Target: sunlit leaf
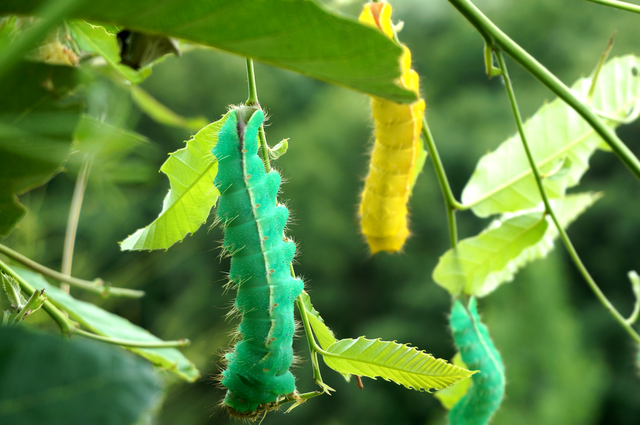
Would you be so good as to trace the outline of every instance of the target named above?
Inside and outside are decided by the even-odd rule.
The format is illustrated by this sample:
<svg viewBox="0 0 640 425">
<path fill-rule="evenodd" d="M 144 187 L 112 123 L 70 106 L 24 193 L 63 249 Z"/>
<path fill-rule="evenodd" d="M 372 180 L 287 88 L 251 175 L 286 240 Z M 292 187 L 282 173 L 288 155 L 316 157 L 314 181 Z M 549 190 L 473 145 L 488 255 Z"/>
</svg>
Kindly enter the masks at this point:
<svg viewBox="0 0 640 425">
<path fill-rule="evenodd" d="M 151 366 L 147 362 L 132 355 L 121 349 L 96 342 L 77 338 L 66 340 L 58 336 L 35 333 L 19 326 L 0 329 L 0 423 L 22 425 L 117 425 L 134 424 L 160 401 L 162 394 L 162 385 Z"/>
<path fill-rule="evenodd" d="M 547 174 L 564 158 L 568 158 L 568 170 L 559 177 L 543 179 L 549 197 L 556 198 L 561 197 L 567 188 L 575 186 L 588 168 L 589 159 L 603 141 L 587 123 L 561 100 L 557 99 L 541 107 L 525 124 L 525 130 L 533 155 L 542 174 Z M 533 208 L 541 201 L 537 186 L 519 136 L 515 135 L 507 140 L 496 150 L 481 158 L 475 171 L 463 191 L 462 202 L 472 207 L 474 213 L 481 217 L 501 213 Z M 639 69 L 640 63 L 634 55 L 611 59 L 602 67 L 591 105 L 598 111 L 620 121 L 604 119 L 614 129 L 633 112 L 640 99 Z M 577 97 L 585 101 L 591 82 L 590 77 L 576 81 L 572 88 Z"/>
<path fill-rule="evenodd" d="M 217 173 L 218 163 L 211 153 L 211 149 L 216 145 L 218 138 L 218 133 L 226 120 L 227 114 L 222 119 L 209 125 L 201 130 L 188 142 L 186 147 L 171 154 L 169 158 L 161 167 L 161 171 L 166 174 L 169 179 L 171 188 L 164 200 L 162 211 L 157 219 L 145 228 L 140 229 L 120 243 L 122 250 L 144 250 L 167 249 L 175 243 L 183 240 L 189 233 L 193 233 L 198 230 L 208 217 L 211 209 L 218 199 L 219 193 L 213 182 Z"/>
<path fill-rule="evenodd" d="M 327 326 L 317 310 L 316 311 L 311 303 L 310 298 L 307 292 L 303 291 L 300 297 L 305 307 L 307 313 L 307 317 L 317 338 L 320 345 L 323 349 L 326 349 L 337 342 L 337 341 L 333 333 Z"/>
<path fill-rule="evenodd" d="M 67 312 L 71 319 L 79 323 L 88 330 L 97 334 L 117 339 L 146 342 L 161 342 L 162 340 L 143 329 L 133 324 L 124 318 L 108 312 L 90 303 L 78 300 L 47 282 L 41 275 L 20 267 L 12 266 L 13 270 L 35 288 L 39 290 L 44 288 L 48 299 L 57 307 Z M 174 348 L 144 348 L 124 347 L 127 349 L 151 361 L 155 366 L 164 369 L 180 378 L 189 382 L 193 382 L 199 377 L 199 373 L 194 364 L 187 359 L 180 351 Z"/>
<path fill-rule="evenodd" d="M 152 34 L 162 34 L 210 46 L 304 74 L 317 79 L 341 85 L 374 95 L 402 102 L 415 101 L 415 94 L 399 87 L 395 82 L 400 76 L 401 48 L 378 31 L 360 24 L 353 19 L 332 14 L 314 1 L 270 0 L 266 1 L 244 0 L 194 0 L 187 2 L 176 0 L 158 2 L 154 0 L 94 0 L 83 4 L 73 13 L 73 17 L 97 23 L 118 25 L 122 27 Z M 3 0 L 0 4 L 0 14 L 35 14 L 44 0 Z"/>
<path fill-rule="evenodd" d="M 25 214 L 26 210 L 18 201 L 16 196 L 45 183 L 59 170 L 68 153 L 75 127 L 80 117 L 81 105 L 64 98 L 78 83 L 78 71 L 72 67 L 46 65 L 37 63 L 21 63 L 4 76 L 0 85 L 0 156 L 0 237 L 7 235 Z"/>
<path fill-rule="evenodd" d="M 540 212 L 535 212 L 507 219 L 497 227 L 488 229 L 476 236 L 462 240 L 455 249 L 448 250 L 440 259 L 433 273 L 433 280 L 454 295 L 462 293 L 469 295 L 483 296 L 495 289 L 499 283 L 505 280 L 505 275 L 512 277 L 515 271 L 509 267 L 512 261 L 520 256 L 524 250 L 536 244 L 543 238 L 548 227 L 548 223 Z"/>
<path fill-rule="evenodd" d="M 135 84 L 142 82 L 151 74 L 151 67 L 145 67 L 139 70 L 135 70 L 125 65 L 121 64 L 120 51 L 116 35 L 108 32 L 101 26 L 95 26 L 83 21 L 71 21 L 68 24 L 79 48 L 83 51 L 97 54 L 103 57 L 107 63 L 125 78 Z"/>
<path fill-rule="evenodd" d="M 192 131 L 198 130 L 207 125 L 208 120 L 203 117 L 185 118 L 175 113 L 138 86 L 131 86 L 131 92 L 132 98 L 137 106 L 145 113 L 154 120 L 159 123 L 170 126 L 179 127 Z"/>
<path fill-rule="evenodd" d="M 0 278 L 2 281 L 3 288 L 6 295 L 10 303 L 13 308 L 18 310 L 24 307 L 27 301 L 22 294 L 21 289 L 18 283 L 13 277 L 0 272 Z"/>
<path fill-rule="evenodd" d="M 445 409 L 449 410 L 467 393 L 472 381 L 468 379 L 465 379 L 445 389 L 436 392 L 434 395 L 442 404 Z M 461 368 L 468 369 L 467 365 L 464 362 L 459 352 L 452 359 L 451 363 Z"/>
<path fill-rule="evenodd" d="M 450 364 L 444 360 L 435 358 L 431 355 L 412 347 L 394 342 L 368 339 L 361 337 L 357 339 L 343 339 L 332 345 L 326 350 L 328 354 L 323 354 L 324 361 L 330 367 L 339 372 L 369 377 L 374 379 L 379 376 L 386 380 L 390 380 L 411 389 L 419 390 L 444 389 L 455 383 L 472 375 L 474 373 L 464 369 Z"/>
</svg>

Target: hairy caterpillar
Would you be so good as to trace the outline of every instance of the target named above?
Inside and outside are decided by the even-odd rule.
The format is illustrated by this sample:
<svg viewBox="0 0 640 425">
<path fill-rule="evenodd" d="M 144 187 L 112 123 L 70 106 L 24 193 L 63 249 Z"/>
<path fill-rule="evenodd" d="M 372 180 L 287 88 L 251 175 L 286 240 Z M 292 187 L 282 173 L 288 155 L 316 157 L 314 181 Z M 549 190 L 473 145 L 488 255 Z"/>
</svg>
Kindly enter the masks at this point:
<svg viewBox="0 0 640 425">
<path fill-rule="evenodd" d="M 258 146 L 257 134 L 265 116 L 259 108 L 242 106 L 231 111 L 219 134 L 219 140 L 212 152 L 219 161 L 218 172 L 214 182 L 221 194 L 216 217 L 224 224 L 224 248 L 232 255 L 229 279 L 239 288 L 235 306 L 243 317 L 238 329 L 242 339 L 226 357 L 227 369 L 223 371 L 221 383 L 228 389 L 224 402 L 232 416 L 255 417 L 260 411 L 268 410 L 280 395 L 295 392 L 295 378 L 288 369 L 293 361 L 292 339 L 294 334 L 293 302 L 303 289 L 303 281 L 291 277 L 289 265 L 295 254 L 296 244 L 283 235 L 288 216 L 288 209 L 276 201 L 281 179 L 276 171 L 265 172 L 264 164 L 257 154 Z"/>
<path fill-rule="evenodd" d="M 375 132 L 375 141 L 370 163 L 369 173 L 366 179 L 359 211 L 361 219 L 361 227 L 372 253 L 383 251 L 394 252 L 400 250 L 409 234 L 407 222 L 407 205 L 414 180 L 415 165 L 422 151 L 420 139 L 425 102 L 422 98 L 411 104 L 401 104 L 372 96 L 371 101 Z M 371 3 L 366 5 L 358 20 L 363 23 L 378 29 L 390 38 L 394 38 L 391 20 L 391 6 L 386 3 Z M 417 73 L 411 69 L 411 53 L 404 44 L 401 62 L 402 73 L 400 85 L 414 92 L 419 96 L 419 78 Z"/>
<path fill-rule="evenodd" d="M 477 300 L 473 297 L 469 300 L 468 312 L 460 301 L 454 301 L 450 322 L 455 343 L 460 352 L 462 359 L 469 369 L 481 371 L 471 376 L 472 384 L 466 394 L 451 408 L 448 417 L 451 425 L 486 425 L 500 405 L 504 395 L 505 379 L 503 362 L 490 337 L 487 327 L 481 322 L 477 312 Z"/>
</svg>

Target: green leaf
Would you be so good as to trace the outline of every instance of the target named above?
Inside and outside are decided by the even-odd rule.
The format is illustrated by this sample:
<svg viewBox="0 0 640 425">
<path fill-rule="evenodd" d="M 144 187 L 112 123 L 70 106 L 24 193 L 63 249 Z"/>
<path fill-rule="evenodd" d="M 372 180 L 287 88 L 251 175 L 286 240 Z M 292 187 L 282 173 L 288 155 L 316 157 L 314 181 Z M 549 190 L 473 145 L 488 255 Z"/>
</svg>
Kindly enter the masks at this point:
<svg viewBox="0 0 640 425">
<path fill-rule="evenodd" d="M 320 80 L 348 87 L 362 92 L 400 102 L 414 102 L 417 95 L 396 85 L 401 73 L 400 66 L 401 48 L 379 31 L 357 23 L 354 19 L 335 15 L 314 1 L 270 0 L 266 1 L 244 0 L 192 0 L 186 3 L 181 0 L 170 0 L 159 3 L 155 0 L 95 0 L 84 3 L 73 13 L 73 17 L 93 22 L 116 25 L 152 34 L 162 34 L 206 45 L 300 73 Z M 5 0 L 0 3 L 0 14 L 35 14 L 44 0 Z"/>
<path fill-rule="evenodd" d="M 11 304 L 12 308 L 19 310 L 25 306 L 27 301 L 22 294 L 20 286 L 13 277 L 0 273 L 4 290 Z"/>
<path fill-rule="evenodd" d="M 162 211 L 157 219 L 144 228 L 138 230 L 120 243 L 121 250 L 144 250 L 167 249 L 177 242 L 181 241 L 190 233 L 194 233 L 206 220 L 219 195 L 219 191 L 213 184 L 218 168 L 218 163 L 211 153 L 211 149 L 215 146 L 218 140 L 218 134 L 227 118 L 227 113 L 223 118 L 209 125 L 201 130 L 188 142 L 186 147 L 171 154 L 169 158 L 161 167 L 161 171 L 166 174 L 169 179 L 171 188 L 164 200 Z"/>
<path fill-rule="evenodd" d="M 436 359 L 431 355 L 410 346 L 396 343 L 378 340 L 372 340 L 361 337 L 357 339 L 343 339 L 332 345 L 322 354 L 326 364 L 331 368 L 341 373 L 347 373 L 369 377 L 374 379 L 379 376 L 383 378 L 416 390 L 444 389 L 463 379 L 467 378 L 474 373 L 463 368 L 452 365 L 441 359 Z"/>
<path fill-rule="evenodd" d="M 468 379 L 465 379 L 445 389 L 436 392 L 434 395 L 442 404 L 445 409 L 449 410 L 467 393 L 472 381 Z M 452 364 L 459 367 L 466 369 L 468 368 L 464 362 L 459 352 L 452 358 Z"/>
<path fill-rule="evenodd" d="M 497 227 L 491 227 L 476 236 L 462 240 L 455 249 L 448 250 L 440 259 L 433 273 L 434 281 L 449 291 L 452 295 L 456 296 L 462 293 L 469 295 L 482 296 L 494 290 L 500 283 L 512 278 L 515 271 L 510 267 L 514 259 L 518 258 L 524 250 L 536 244 L 543 238 L 548 227 L 548 223 L 544 218 L 542 213 L 536 212 L 521 215 L 505 220 Z"/>
<path fill-rule="evenodd" d="M 82 339 L 64 340 L 57 336 L 34 333 L 22 327 L 0 328 L 0 419 L 0 423 L 26 425 L 125 425 L 134 424 L 161 399 L 162 387 L 152 367 L 146 362 L 133 356 L 121 349 Z"/>
<path fill-rule="evenodd" d="M 272 148 L 269 149 L 269 156 L 272 160 L 276 160 L 287 152 L 288 148 L 288 140 L 290 139 L 284 139 L 281 141 Z"/>
<path fill-rule="evenodd" d="M 137 71 L 125 65 L 121 65 L 120 50 L 116 35 L 109 33 L 103 26 L 94 25 L 81 21 L 71 21 L 67 23 L 79 48 L 83 51 L 97 54 L 103 57 L 107 63 L 123 77 L 134 84 L 138 84 L 145 80 L 151 73 L 151 67 L 145 67 Z"/>
<path fill-rule="evenodd" d="M 428 153 L 425 148 L 424 144 L 421 139 L 418 149 L 419 149 L 417 158 L 412 171 L 412 178 L 410 188 L 410 194 L 412 194 L 415 184 L 419 175 L 422 171 L 424 167 Z"/>
<path fill-rule="evenodd" d="M 332 345 L 337 342 L 333 332 L 327 326 L 317 310 L 313 306 L 311 303 L 310 298 L 307 292 L 304 290 L 300 296 L 306 310 L 308 319 L 315 335 L 321 347 L 326 350 Z"/>
<path fill-rule="evenodd" d="M 561 198 L 567 188 L 575 186 L 588 168 L 589 158 L 603 141 L 583 119 L 559 98 L 539 109 L 524 125 L 533 156 L 542 174 L 547 174 L 564 158 L 568 158 L 568 171 L 558 178 L 548 178 L 543 181 L 550 198 Z M 481 158 L 472 176 L 463 191 L 462 202 L 471 207 L 476 215 L 484 217 L 494 214 L 533 208 L 541 201 L 537 186 L 519 136 L 515 135 L 502 144 L 498 149 Z M 601 70 L 592 102 L 593 108 L 613 118 L 624 121 L 631 113 L 640 100 L 640 88 L 638 70 L 640 64 L 636 56 L 626 56 L 609 60 Z M 591 77 L 576 81 L 572 88 L 577 97 L 585 101 L 591 82 Z M 605 120 L 613 129 L 619 125 L 620 121 L 611 119 Z"/>
<path fill-rule="evenodd" d="M 41 275 L 20 267 L 12 266 L 15 271 L 32 286 L 37 289 L 44 289 L 49 300 L 57 307 L 67 312 L 70 318 L 89 330 L 97 334 L 117 339 L 148 342 L 161 342 L 162 340 L 125 319 L 101 309 L 93 304 L 78 300 L 47 282 Z M 149 360 L 156 366 L 166 370 L 189 382 L 194 382 L 199 376 L 199 372 L 195 367 L 179 350 L 172 348 L 142 348 L 124 347 L 127 349 Z"/>
<path fill-rule="evenodd" d="M 207 125 L 208 120 L 203 117 L 186 118 L 179 115 L 174 112 L 158 101 L 145 91 L 138 86 L 131 86 L 131 95 L 134 102 L 142 111 L 158 123 L 170 126 L 183 128 L 190 131 L 195 131 L 200 129 Z"/>
<path fill-rule="evenodd" d="M 59 170 L 68 153 L 74 130 L 80 116 L 81 105 L 63 98 L 78 84 L 78 72 L 75 68 L 24 62 L 13 68 L 2 80 L 0 87 L 0 164 L 0 237 L 8 235 L 26 212 L 25 207 L 19 204 L 16 196 L 45 183 Z"/>
</svg>

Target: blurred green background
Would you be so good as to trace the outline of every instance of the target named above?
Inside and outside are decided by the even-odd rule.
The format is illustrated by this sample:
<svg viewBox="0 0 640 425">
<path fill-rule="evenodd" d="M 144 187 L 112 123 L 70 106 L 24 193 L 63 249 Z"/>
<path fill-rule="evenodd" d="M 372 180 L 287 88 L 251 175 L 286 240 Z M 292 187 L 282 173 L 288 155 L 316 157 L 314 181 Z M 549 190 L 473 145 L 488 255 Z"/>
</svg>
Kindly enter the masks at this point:
<svg viewBox="0 0 640 425">
<path fill-rule="evenodd" d="M 429 159 L 410 202 L 412 236 L 402 254 L 370 256 L 358 230 L 357 207 L 372 140 L 367 96 L 257 63 L 256 69 L 260 101 L 270 117 L 266 135 L 271 145 L 289 137 L 289 152 L 274 163 L 286 181 L 280 196 L 293 213 L 289 231 L 299 245 L 296 272 L 304 278 L 314 304 L 339 338 L 361 336 L 408 342 L 441 358 L 452 358 L 454 350 L 447 325 L 449 294 L 432 282 L 431 271 L 449 246 L 443 200 Z M 83 278 L 102 277 L 115 285 L 143 289 L 148 293 L 144 299 L 97 301 L 104 306 L 165 339 L 190 338 L 193 344 L 183 351 L 202 370 L 203 378 L 194 385 L 178 383 L 169 389 L 159 424 L 220 424 L 233 421 L 217 406 L 225 393 L 214 382 L 220 353 L 226 349 L 237 322 L 224 320 L 235 294 L 222 292 L 229 261 L 217 258 L 222 232 L 207 225 L 166 252 L 120 252 L 117 242 L 149 223 L 158 215 L 169 181 L 157 171 L 169 152 L 180 149 L 190 133 L 157 124 L 132 106 L 126 90 L 105 80 L 93 95 L 105 98 L 107 120 L 129 126 L 150 139 L 124 160 L 95 162 L 79 223 L 73 274 Z M 505 359 L 507 378 L 506 399 L 492 424 L 637 424 L 640 413 L 640 379 L 635 361 L 638 348 L 598 303 L 560 246 L 548 259 L 534 263 L 480 304 L 481 313 Z M 499 79 L 488 80 L 484 72 L 482 39 L 446 0 L 393 0 L 394 18 L 405 23 L 399 38 L 411 48 L 427 105 L 427 116 L 453 188 L 458 197 L 480 157 L 516 131 L 505 92 Z M 639 52 L 640 16 L 585 2 L 480 0 L 475 3 L 506 32 L 567 84 L 592 72 L 611 35 L 617 31 L 612 56 Z M 631 311 L 634 299 L 625 273 L 639 268 L 640 224 L 640 186 L 613 154 L 597 152 L 579 190 L 605 191 L 605 196 L 570 228 L 569 234 L 596 281 L 624 315 Z M 323 366 L 324 381 L 338 391 L 334 395 L 315 398 L 286 415 L 280 412 L 267 415 L 264 424 L 445 424 L 445 411 L 432 395 L 407 390 L 390 382 L 365 379 L 363 391 Z M 244 59 L 209 49 L 197 49 L 159 63 L 142 87 L 179 114 L 219 119 L 229 104 L 244 102 L 247 95 Z M 77 173 L 77 161 L 70 161 L 67 170 L 45 186 L 20 197 L 31 212 L 4 243 L 48 266 L 59 269 L 68 210 Z M 529 116 L 554 96 L 513 62 L 508 62 L 523 115 Z M 293 346 L 301 360 L 294 370 L 300 391 L 314 390 L 306 343 L 300 336 Z M 473 236 L 487 224 L 468 212 L 458 213 L 460 237 Z M 640 122 L 617 130 L 622 139 L 640 157 Z M 327 6 L 356 17 L 363 3 L 351 1 L 326 1 Z M 77 297 L 96 300 L 75 290 Z M 47 321 L 41 312 L 33 320 Z"/>
</svg>

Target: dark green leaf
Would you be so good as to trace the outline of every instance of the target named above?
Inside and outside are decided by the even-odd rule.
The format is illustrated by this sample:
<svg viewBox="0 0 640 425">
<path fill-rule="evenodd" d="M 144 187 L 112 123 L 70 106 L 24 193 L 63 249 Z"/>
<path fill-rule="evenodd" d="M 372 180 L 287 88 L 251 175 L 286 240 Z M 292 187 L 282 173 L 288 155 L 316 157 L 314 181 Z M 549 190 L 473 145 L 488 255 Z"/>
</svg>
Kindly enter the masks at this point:
<svg viewBox="0 0 640 425">
<path fill-rule="evenodd" d="M 399 102 L 413 102 L 416 94 L 399 87 L 395 82 L 400 76 L 400 57 L 403 50 L 379 31 L 360 24 L 349 18 L 341 17 L 330 13 L 313 1 L 269 0 L 264 1 L 246 0 L 172 0 L 160 2 L 153 0 L 95 0 L 83 4 L 72 16 L 92 22 L 118 25 L 132 30 L 171 36 L 211 46 L 326 81 Z M 45 0 L 4 0 L 0 5 L 0 14 L 34 14 Z"/>
<path fill-rule="evenodd" d="M 78 75 L 74 68 L 33 63 L 22 63 L 5 76 L 0 83 L 0 236 L 7 235 L 26 212 L 25 208 L 18 203 L 16 196 L 45 183 L 57 172 L 68 153 L 74 130 L 80 116 L 81 105 L 63 98 L 77 85 Z"/>
<path fill-rule="evenodd" d="M 162 392 L 160 383 L 151 366 L 146 362 L 127 353 L 121 349 L 82 339 L 64 340 L 57 336 L 33 333 L 21 327 L 0 328 L 0 423 L 22 425 L 132 425 L 156 404 Z"/>
<path fill-rule="evenodd" d="M 46 281 L 42 276 L 27 269 L 11 266 L 18 274 L 36 289 L 44 289 L 49 300 L 57 307 L 67 312 L 70 318 L 79 323 L 87 329 L 97 334 L 113 338 L 133 341 L 158 342 L 162 340 L 125 319 L 101 309 L 93 304 L 77 300 Z M 199 376 L 199 372 L 191 362 L 178 350 L 174 348 L 134 348 L 126 347 L 131 351 L 149 360 L 155 365 L 165 369 L 183 379 L 190 382 L 195 381 Z"/>
</svg>

